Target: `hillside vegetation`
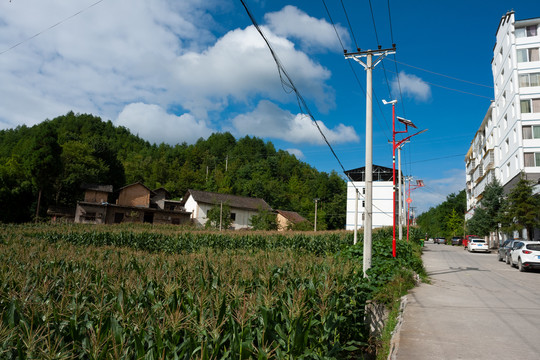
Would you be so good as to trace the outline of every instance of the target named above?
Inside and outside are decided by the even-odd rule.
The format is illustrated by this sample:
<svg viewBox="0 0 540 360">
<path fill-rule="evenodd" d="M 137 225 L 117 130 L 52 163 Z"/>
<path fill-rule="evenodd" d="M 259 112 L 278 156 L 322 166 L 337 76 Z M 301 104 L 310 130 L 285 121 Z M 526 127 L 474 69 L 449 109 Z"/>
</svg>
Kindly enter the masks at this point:
<svg viewBox="0 0 540 360">
<path fill-rule="evenodd" d="M 200 139 L 194 144 L 179 143 L 173 146 L 166 144 L 150 144 L 123 127 L 117 127 L 110 121 L 103 121 L 98 117 L 86 114 L 69 113 L 31 127 L 24 126 L 0 131 L 0 201 L 3 205 L 0 211 L 0 222 L 23 222 L 33 220 L 39 200 L 39 215 L 44 216 L 48 205 L 75 206 L 76 201 L 82 198 L 81 183 L 113 184 L 115 190 L 124 185 L 140 181 L 150 188 L 165 187 L 175 199 L 182 197 L 189 188 L 193 189 L 263 198 L 272 208 L 296 211 L 313 222 L 314 198 L 319 198 L 317 223 L 319 229 L 339 229 L 344 227 L 346 201 L 346 182 L 336 173 L 320 172 L 283 150 L 276 150 L 272 143 L 248 136 L 238 139 L 229 133 L 214 133 L 207 139 Z"/>
</svg>

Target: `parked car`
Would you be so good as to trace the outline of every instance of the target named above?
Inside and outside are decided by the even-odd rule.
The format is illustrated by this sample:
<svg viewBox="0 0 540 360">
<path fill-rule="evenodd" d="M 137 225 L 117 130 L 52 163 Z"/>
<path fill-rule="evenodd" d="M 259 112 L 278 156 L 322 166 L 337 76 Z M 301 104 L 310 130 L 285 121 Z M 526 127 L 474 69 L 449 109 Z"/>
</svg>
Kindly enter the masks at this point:
<svg viewBox="0 0 540 360">
<path fill-rule="evenodd" d="M 540 241 L 518 241 L 514 246 L 511 253 L 511 261 L 510 265 L 518 268 L 521 273 L 529 269 L 534 268 L 540 268 Z"/>
<path fill-rule="evenodd" d="M 499 247 L 498 252 L 498 261 L 503 261 L 507 263 L 508 264 L 510 264 L 510 253 L 514 244 L 522 240 L 520 239 L 508 239 Z"/>
<path fill-rule="evenodd" d="M 480 238 L 470 238 L 468 243 L 467 250 L 470 252 L 490 252 L 489 247 L 485 240 Z"/>
<path fill-rule="evenodd" d="M 439 238 L 435 238 L 434 241 L 435 244 L 444 244 L 446 243 L 446 239 L 445 238 L 437 237 Z"/>
<path fill-rule="evenodd" d="M 457 246 L 462 245 L 463 239 L 460 237 L 453 237 L 451 240 L 451 244 L 452 246 L 459 245 Z"/>
<path fill-rule="evenodd" d="M 463 244 L 464 248 L 467 248 L 468 244 L 470 238 L 479 238 L 479 236 L 475 235 L 466 235 L 464 239 L 463 240 Z"/>
</svg>

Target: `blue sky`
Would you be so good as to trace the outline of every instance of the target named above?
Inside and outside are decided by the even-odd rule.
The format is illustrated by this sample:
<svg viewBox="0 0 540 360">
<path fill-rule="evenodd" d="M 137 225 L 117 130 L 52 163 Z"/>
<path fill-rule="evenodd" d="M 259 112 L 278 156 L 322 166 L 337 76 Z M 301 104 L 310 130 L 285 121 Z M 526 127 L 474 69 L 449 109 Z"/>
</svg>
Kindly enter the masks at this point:
<svg viewBox="0 0 540 360">
<path fill-rule="evenodd" d="M 180 2 L 169 0 L 78 0 L 74 1 L 4 0 L 0 5 L 0 129 L 13 128 L 21 124 L 32 125 L 68 112 L 91 113 L 128 128 L 134 133 L 152 142 L 173 144 L 185 142 L 191 143 L 214 132 L 229 131 L 237 137 L 248 135 L 260 137 L 291 153 L 321 171 L 343 172 L 310 119 L 298 106 L 296 97 L 283 89 L 274 61 L 239 0 L 185 0 Z M 325 0 L 334 28 L 322 1 L 245 0 L 248 6 L 346 169 L 364 166 L 365 146 L 365 71 L 358 63 L 345 59 L 336 31 L 346 50 L 375 49 L 378 43 L 384 48 L 397 44 L 397 54 L 384 60 L 373 72 L 374 106 L 374 164 L 391 167 L 391 107 L 380 100 L 398 99 L 396 114 L 411 120 L 421 129 L 430 129 L 405 146 L 402 158 L 404 173 L 424 180 L 426 187 L 413 192 L 413 205 L 421 212 L 444 201 L 447 195 L 465 188 L 464 156 L 493 96 L 491 62 L 496 30 L 501 16 L 513 8 L 517 19 L 540 17 L 540 1 L 526 1 L 388 1 L 372 0 L 373 18 L 369 1 Z"/>
</svg>

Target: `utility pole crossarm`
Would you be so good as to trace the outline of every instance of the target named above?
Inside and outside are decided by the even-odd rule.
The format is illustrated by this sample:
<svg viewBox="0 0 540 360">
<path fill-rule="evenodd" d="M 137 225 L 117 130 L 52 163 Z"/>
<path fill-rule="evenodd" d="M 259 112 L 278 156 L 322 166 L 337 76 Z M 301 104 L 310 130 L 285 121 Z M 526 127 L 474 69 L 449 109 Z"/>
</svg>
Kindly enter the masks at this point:
<svg viewBox="0 0 540 360">
<path fill-rule="evenodd" d="M 360 51 L 360 49 L 356 52 L 349 53 L 344 49 L 344 55 L 347 60 L 351 58 L 359 63 L 367 70 L 369 66 L 360 60 L 361 57 L 367 57 L 368 55 L 375 56 L 379 56 L 369 68 L 373 68 L 377 66 L 382 60 L 386 56 L 391 54 L 395 54 L 396 50 L 395 43 L 393 48 L 372 50 Z"/>
</svg>

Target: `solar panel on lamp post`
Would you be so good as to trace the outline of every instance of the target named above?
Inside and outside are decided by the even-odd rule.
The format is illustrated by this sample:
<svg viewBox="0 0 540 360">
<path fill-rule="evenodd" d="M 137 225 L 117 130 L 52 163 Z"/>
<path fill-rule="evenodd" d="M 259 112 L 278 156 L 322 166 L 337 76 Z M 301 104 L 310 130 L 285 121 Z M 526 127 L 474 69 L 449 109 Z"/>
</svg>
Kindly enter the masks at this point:
<svg viewBox="0 0 540 360">
<path fill-rule="evenodd" d="M 397 103 L 397 100 L 388 101 L 382 100 L 383 104 L 392 104 L 392 121 L 393 125 L 392 136 L 393 178 L 393 224 L 392 223 L 393 230 L 392 251 L 392 255 L 395 259 L 396 255 L 396 189 L 396 185 L 395 162 L 395 153 L 396 149 L 400 147 L 403 143 L 407 141 L 414 136 L 418 135 L 423 132 L 427 131 L 427 129 L 420 131 L 401 140 L 397 142 L 395 138 L 396 134 L 403 133 L 408 133 L 408 127 L 418 128 L 411 121 L 401 117 L 397 117 L 398 121 L 405 125 L 405 131 L 396 131 L 395 122 L 396 117 L 395 114 L 395 103 Z"/>
</svg>

